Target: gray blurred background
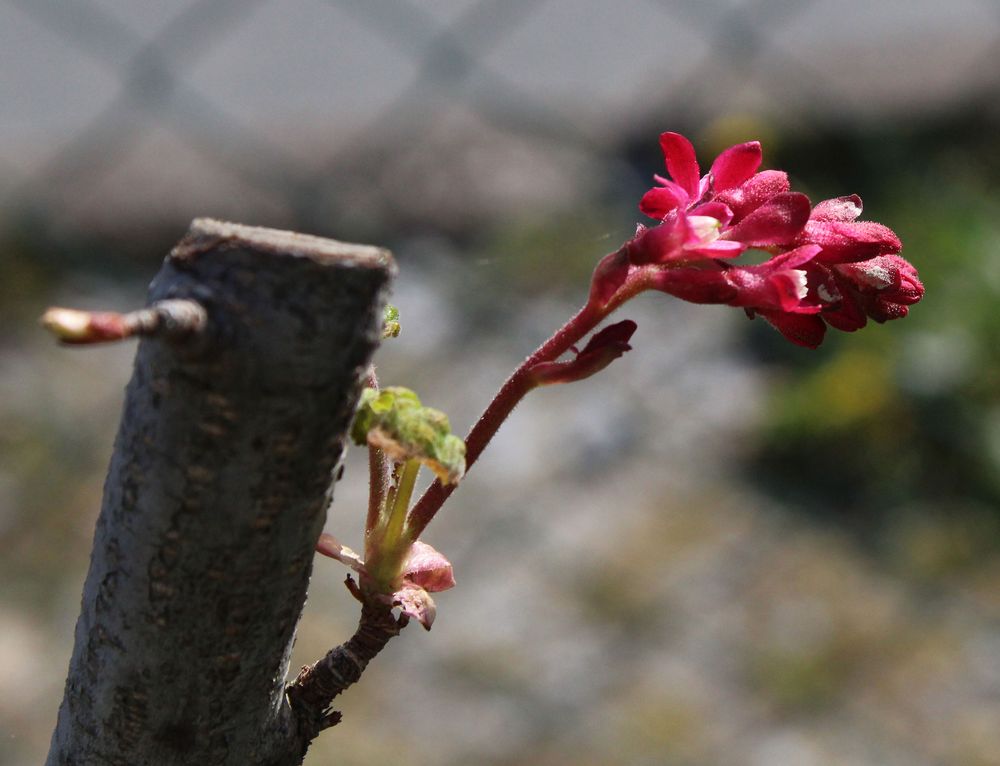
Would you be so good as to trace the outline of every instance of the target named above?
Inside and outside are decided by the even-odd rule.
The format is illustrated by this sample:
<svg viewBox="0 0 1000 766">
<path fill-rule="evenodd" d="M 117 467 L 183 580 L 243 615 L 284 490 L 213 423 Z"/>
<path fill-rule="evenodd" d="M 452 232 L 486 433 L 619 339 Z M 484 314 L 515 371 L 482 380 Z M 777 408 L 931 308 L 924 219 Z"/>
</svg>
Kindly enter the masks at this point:
<svg viewBox="0 0 1000 766">
<path fill-rule="evenodd" d="M 395 296 L 404 331 L 378 353 L 381 380 L 412 387 L 464 432 L 507 373 L 583 301 L 592 265 L 634 231 L 639 197 L 662 166 L 657 134 L 678 129 L 694 139 L 704 166 L 729 143 L 760 138 L 767 166 L 784 168 L 812 199 L 859 192 L 868 217 L 894 227 L 927 284 L 927 296 L 908 319 L 847 336 L 833 333 L 816 353 L 792 347 L 766 326 L 723 307 L 696 307 L 659 295 L 643 296 L 619 313 L 640 323 L 632 352 L 593 380 L 533 393 L 515 414 L 425 537 L 453 560 L 459 587 L 441 595 L 434 631 L 406 630 L 341 700 L 345 723 L 320 738 L 306 764 L 729 764 L 994 766 L 1000 762 L 1000 225 L 1000 5 L 989 0 L 842 2 L 810 0 L 430 0 L 4 0 L 0 7 L 0 414 L 0 765 L 41 762 L 59 705 L 103 478 L 134 347 L 62 349 L 43 336 L 35 319 L 50 304 L 122 310 L 138 306 L 160 260 L 194 216 L 206 215 L 389 246 L 401 265 Z M 358 616 L 336 562 L 318 563 L 294 661 L 305 664 L 348 636 Z M 364 454 L 352 454 L 326 528 L 359 547 L 366 495 Z"/>
</svg>

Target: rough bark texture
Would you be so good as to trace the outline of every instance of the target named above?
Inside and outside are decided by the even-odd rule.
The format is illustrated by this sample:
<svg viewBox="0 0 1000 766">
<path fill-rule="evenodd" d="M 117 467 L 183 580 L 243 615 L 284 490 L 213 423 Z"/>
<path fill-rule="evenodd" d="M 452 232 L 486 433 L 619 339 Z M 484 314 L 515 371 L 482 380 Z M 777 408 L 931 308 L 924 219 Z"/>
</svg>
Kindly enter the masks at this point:
<svg viewBox="0 0 1000 766">
<path fill-rule="evenodd" d="M 65 692 L 48 759 L 49 765 L 230 764 L 299 764 L 309 741 L 283 695 L 288 659 L 332 485 L 363 374 L 379 337 L 384 292 L 395 268 L 388 251 L 201 219 L 169 256 L 150 288 L 150 301 L 191 297 L 207 308 L 207 331 L 182 343 L 151 337 L 140 342 L 105 488 Z"/>
<path fill-rule="evenodd" d="M 365 601 L 358 627 L 349 640 L 333 649 L 313 665 L 303 667 L 296 678 L 286 689 L 286 694 L 298 721 L 298 729 L 305 745 L 324 729 L 340 722 L 340 712 L 329 710 L 333 699 L 359 680 L 368 664 L 407 623 L 407 617 L 395 617 L 390 606 L 373 601 Z M 352 588 L 359 596 L 361 591 Z"/>
</svg>

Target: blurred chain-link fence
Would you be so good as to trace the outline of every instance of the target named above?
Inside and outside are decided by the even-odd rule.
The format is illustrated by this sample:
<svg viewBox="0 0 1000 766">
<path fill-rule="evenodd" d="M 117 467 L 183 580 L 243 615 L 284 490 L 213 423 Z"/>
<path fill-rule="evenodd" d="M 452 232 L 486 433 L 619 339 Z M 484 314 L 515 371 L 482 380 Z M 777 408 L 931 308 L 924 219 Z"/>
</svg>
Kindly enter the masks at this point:
<svg viewBox="0 0 1000 766">
<path fill-rule="evenodd" d="M 157 259 L 195 216 L 208 215 L 390 245 L 403 267 L 392 299 L 403 311 L 404 336 L 378 358 L 383 381 L 410 385 L 459 424 L 473 422 L 491 387 L 575 307 L 596 259 L 632 233 L 638 197 L 661 166 L 656 136 L 668 128 L 692 134 L 703 161 L 728 142 L 762 138 L 766 163 L 788 170 L 813 198 L 859 191 L 871 217 L 897 229 L 927 285 L 927 296 L 905 321 L 832 338 L 812 356 L 732 311 L 646 296 L 628 308 L 639 324 L 633 354 L 571 395 L 545 391 L 521 405 L 429 539 L 455 563 L 461 587 L 442 596 L 433 636 L 405 635 L 345 698 L 345 724 L 311 750 L 309 762 L 448 764 L 746 764 L 976 766 L 1000 763 L 1000 535 L 1000 461 L 999 220 L 1000 3 L 995 0 L 615 0 L 0 0 L 0 311 L 10 311 L 0 351 L 0 765 L 39 763 L 46 749 L 62 687 L 101 487 L 132 347 L 56 350 L 34 323 L 47 303 L 122 310 L 137 305 Z M 318 565 L 295 652 L 310 662 L 352 630 L 356 612 L 336 570 Z M 350 544 L 362 532 L 353 511 L 364 506 L 364 455 L 350 457 L 328 528 Z"/>
<path fill-rule="evenodd" d="M 437 2 L 338 0 L 199 0 L 165 3 L 106 0 L 9 0 L 0 6 L 0 94 L 0 192 L 6 208 L 40 207 L 81 222 L 204 212 L 266 219 L 329 232 L 358 217 L 447 218 L 461 213 L 571 198 L 589 176 L 629 173 L 616 159 L 623 142 L 648 131 L 744 118 L 788 127 L 824 121 L 881 120 L 931 112 L 973 99 L 988 104 L 1000 88 L 1000 6 L 988 0 L 820 3 L 813 0 L 623 0 L 613 3 L 578 3 L 571 0 L 441 0 Z"/>
</svg>

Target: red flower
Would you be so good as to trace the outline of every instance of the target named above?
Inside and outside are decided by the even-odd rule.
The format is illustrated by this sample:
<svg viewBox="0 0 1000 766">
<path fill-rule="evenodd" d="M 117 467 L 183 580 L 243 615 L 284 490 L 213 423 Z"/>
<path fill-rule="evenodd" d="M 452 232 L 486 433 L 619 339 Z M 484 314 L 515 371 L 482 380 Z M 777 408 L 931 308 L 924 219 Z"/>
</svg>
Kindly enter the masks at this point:
<svg viewBox="0 0 1000 766">
<path fill-rule="evenodd" d="M 642 227 L 629 245 L 629 258 L 634 263 L 690 262 L 702 258 L 730 258 L 738 256 L 748 247 L 772 247 L 790 244 L 809 220 L 810 206 L 805 195 L 788 191 L 787 177 L 773 172 L 756 173 L 761 161 L 760 142 L 750 142 L 733 146 L 721 153 L 713 163 L 708 174 L 701 177 L 693 146 L 687 139 L 675 133 L 663 133 L 660 139 L 667 169 L 673 180 L 656 175 L 658 185 L 646 193 L 640 203 L 640 210 L 661 223 L 653 228 Z"/>
<path fill-rule="evenodd" d="M 701 177 L 694 149 L 689 140 L 679 134 L 668 132 L 659 137 L 667 169 L 673 180 L 669 180 L 660 176 L 655 177 L 660 186 L 655 187 L 645 194 L 640 203 L 640 209 L 650 217 L 662 220 L 670 212 L 678 208 L 689 209 L 698 203 L 706 201 L 715 193 L 738 187 L 752 177 L 761 163 L 762 155 L 759 142 L 750 142 L 731 147 L 717 157 L 707 175 Z"/>
<path fill-rule="evenodd" d="M 762 153 L 758 141 L 732 146 L 717 157 L 708 173 L 702 176 L 690 141 L 676 133 L 663 133 L 659 139 L 670 178 L 656 176 L 657 185 L 643 196 L 639 209 L 660 222 L 651 227 L 640 226 L 635 236 L 618 252 L 605 259 L 595 273 L 591 298 L 607 304 L 633 271 L 644 270 L 645 285 L 696 303 L 721 303 L 744 308 L 749 316 L 761 315 L 793 342 L 813 348 L 821 344 L 827 324 L 849 332 L 864 326 L 869 317 L 879 322 L 905 316 L 909 306 L 921 299 L 924 289 L 913 266 L 898 255 L 902 243 L 893 231 L 879 223 L 856 220 L 862 211 L 861 199 L 855 195 L 826 200 L 812 208 L 806 195 L 791 191 L 787 175 L 780 171 L 758 171 Z M 736 265 L 730 261 L 748 248 L 765 249 L 772 257 L 758 265 Z"/>
<path fill-rule="evenodd" d="M 919 301 L 923 296 L 924 288 L 914 267 L 904 259 L 895 255 L 886 255 L 859 262 L 835 265 L 829 269 L 839 292 L 839 301 L 832 301 L 830 308 L 822 314 L 831 326 L 844 331 L 853 331 L 865 326 L 868 317 L 880 323 L 893 319 L 905 317 L 911 305 Z"/>
<path fill-rule="evenodd" d="M 806 245 L 775 256 L 759 265 L 733 267 L 726 270 L 726 277 L 736 288 L 737 294 L 728 304 L 758 310 L 769 310 L 799 314 L 816 314 L 822 310 L 822 304 L 810 292 L 810 263 L 822 249 L 816 245 Z"/>
<path fill-rule="evenodd" d="M 740 186 L 735 188 L 724 190 L 716 195 L 716 200 L 728 206 L 733 212 L 733 220 L 736 224 L 752 212 L 776 195 L 790 191 L 790 183 L 785 172 L 774 170 L 768 170 L 757 173 Z"/>
<path fill-rule="evenodd" d="M 819 202 L 813 210 L 803 230 L 796 240 L 796 244 L 819 244 L 823 249 L 818 258 L 820 262 L 832 264 L 866 260 L 878 256 L 898 253 L 902 246 L 896 234 L 889 228 L 874 222 L 854 220 L 862 213 L 862 203 L 857 194 Z"/>
</svg>

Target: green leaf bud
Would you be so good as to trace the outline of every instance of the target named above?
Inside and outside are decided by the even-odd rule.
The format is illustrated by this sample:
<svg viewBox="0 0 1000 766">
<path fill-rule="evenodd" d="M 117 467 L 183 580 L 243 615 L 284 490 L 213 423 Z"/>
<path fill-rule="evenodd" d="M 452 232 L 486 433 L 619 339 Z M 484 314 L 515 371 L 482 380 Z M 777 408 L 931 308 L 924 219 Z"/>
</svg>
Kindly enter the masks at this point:
<svg viewBox="0 0 1000 766">
<path fill-rule="evenodd" d="M 382 338 L 398 337 L 401 331 L 401 325 L 399 321 L 399 311 L 397 307 L 387 304 L 385 307 L 383 315 L 383 331 Z"/>
<path fill-rule="evenodd" d="M 398 461 L 416 459 L 431 469 L 444 484 L 457 483 L 465 472 L 465 442 L 451 433 L 449 420 L 444 412 L 423 406 L 415 393 L 403 387 L 389 387 L 381 390 L 366 388 L 362 393 L 360 404 L 351 431 L 352 439 L 359 444 L 366 443 L 381 449 L 391 458 Z"/>
</svg>

